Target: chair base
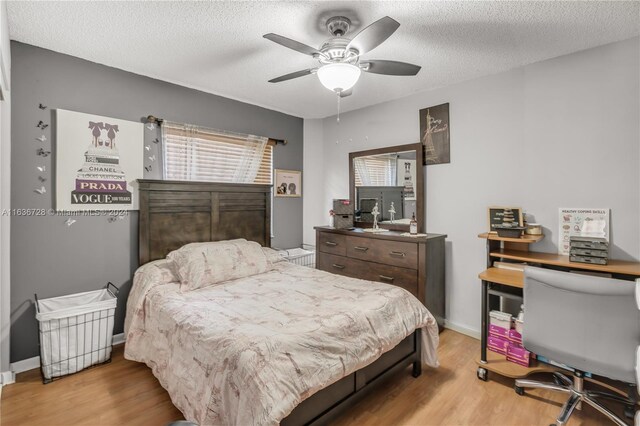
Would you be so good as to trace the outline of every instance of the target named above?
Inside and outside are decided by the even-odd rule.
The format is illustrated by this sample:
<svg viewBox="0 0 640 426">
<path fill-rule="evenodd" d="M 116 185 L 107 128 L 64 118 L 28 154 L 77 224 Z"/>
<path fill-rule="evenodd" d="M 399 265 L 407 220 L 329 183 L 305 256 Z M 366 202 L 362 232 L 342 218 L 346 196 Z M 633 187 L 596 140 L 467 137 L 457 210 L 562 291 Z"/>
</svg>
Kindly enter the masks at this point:
<svg viewBox="0 0 640 426">
<path fill-rule="evenodd" d="M 566 424 L 575 409 L 580 410 L 582 401 L 591 406 L 607 417 L 615 424 L 619 426 L 627 426 L 629 425 L 614 413 L 599 402 L 598 399 L 608 399 L 622 404 L 634 410 L 636 401 L 612 393 L 584 390 L 582 375 L 578 372 L 575 377 L 574 382 L 562 373 L 553 373 L 555 383 L 537 381 L 526 379 L 517 379 L 515 382 L 515 389 L 518 394 L 523 395 L 525 388 L 532 388 L 552 390 L 569 394 L 569 399 L 565 402 L 559 415 L 556 420 L 556 426 L 562 426 Z"/>
</svg>

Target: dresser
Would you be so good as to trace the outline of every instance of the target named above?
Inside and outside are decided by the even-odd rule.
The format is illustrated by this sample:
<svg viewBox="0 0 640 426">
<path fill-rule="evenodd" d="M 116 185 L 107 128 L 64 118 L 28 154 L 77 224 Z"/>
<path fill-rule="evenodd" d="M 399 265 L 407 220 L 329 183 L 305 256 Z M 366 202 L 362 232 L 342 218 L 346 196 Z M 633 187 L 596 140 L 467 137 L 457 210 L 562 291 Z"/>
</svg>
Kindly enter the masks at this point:
<svg viewBox="0 0 640 426">
<path fill-rule="evenodd" d="M 328 227 L 316 227 L 316 268 L 340 275 L 395 285 L 406 289 L 419 299 L 435 317 L 441 330 L 444 325 L 445 307 L 445 280 L 444 276 L 445 260 L 444 245 L 446 234 L 429 234 L 424 237 L 411 237 L 401 236 L 401 232 L 392 231 L 375 234 L 365 232 L 361 229 L 345 230 Z"/>
</svg>

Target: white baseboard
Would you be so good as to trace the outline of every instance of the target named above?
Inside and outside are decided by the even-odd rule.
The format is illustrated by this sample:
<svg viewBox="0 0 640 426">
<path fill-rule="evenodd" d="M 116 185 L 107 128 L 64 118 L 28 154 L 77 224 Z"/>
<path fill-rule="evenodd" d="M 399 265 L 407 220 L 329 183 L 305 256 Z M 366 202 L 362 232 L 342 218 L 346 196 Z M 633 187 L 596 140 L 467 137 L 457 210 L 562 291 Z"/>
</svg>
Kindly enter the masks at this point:
<svg viewBox="0 0 640 426">
<path fill-rule="evenodd" d="M 444 327 L 446 328 L 479 340 L 481 334 L 479 330 L 471 329 L 470 328 L 453 323 L 446 319 L 445 319 L 444 323 Z"/>
<path fill-rule="evenodd" d="M 36 369 L 40 367 L 40 357 L 36 356 L 31 358 L 15 362 L 10 364 L 10 372 L 8 373 L 13 373 L 15 382 L 15 374 L 21 373 L 29 370 Z M 125 342 L 125 338 L 124 333 L 113 335 L 112 342 L 113 345 L 117 345 L 121 344 Z"/>
<path fill-rule="evenodd" d="M 34 357 L 15 362 L 10 364 L 10 370 L 16 374 L 35 369 L 40 367 L 40 356 Z"/>
<path fill-rule="evenodd" d="M 0 390 L 2 386 L 3 386 L 15 383 L 15 373 L 11 371 L 0 372 Z"/>
<path fill-rule="evenodd" d="M 125 343 L 125 338 L 124 333 L 121 333 L 114 335 L 112 339 L 112 345 L 119 345 Z"/>
</svg>

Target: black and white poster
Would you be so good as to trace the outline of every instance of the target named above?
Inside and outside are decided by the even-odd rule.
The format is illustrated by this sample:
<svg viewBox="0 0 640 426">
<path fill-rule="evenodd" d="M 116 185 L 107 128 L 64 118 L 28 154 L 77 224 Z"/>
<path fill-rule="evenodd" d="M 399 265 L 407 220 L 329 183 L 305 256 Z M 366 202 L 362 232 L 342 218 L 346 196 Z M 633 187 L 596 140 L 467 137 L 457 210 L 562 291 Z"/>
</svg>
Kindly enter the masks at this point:
<svg viewBox="0 0 640 426">
<path fill-rule="evenodd" d="M 421 142 L 423 146 L 423 165 L 429 165 L 451 163 L 450 146 L 449 103 L 439 105 L 422 109 L 419 111 L 420 133 Z"/>
</svg>

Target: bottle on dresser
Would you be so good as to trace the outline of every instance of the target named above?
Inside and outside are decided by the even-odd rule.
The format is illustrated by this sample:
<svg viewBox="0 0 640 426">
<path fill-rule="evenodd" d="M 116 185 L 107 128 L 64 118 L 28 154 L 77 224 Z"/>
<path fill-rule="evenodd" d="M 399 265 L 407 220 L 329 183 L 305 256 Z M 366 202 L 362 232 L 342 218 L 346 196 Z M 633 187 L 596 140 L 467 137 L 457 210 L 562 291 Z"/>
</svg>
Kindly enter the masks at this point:
<svg viewBox="0 0 640 426">
<path fill-rule="evenodd" d="M 415 211 L 412 215 L 411 222 L 410 220 L 409 233 L 413 235 L 414 235 L 418 233 L 418 223 L 415 216 Z"/>
</svg>

